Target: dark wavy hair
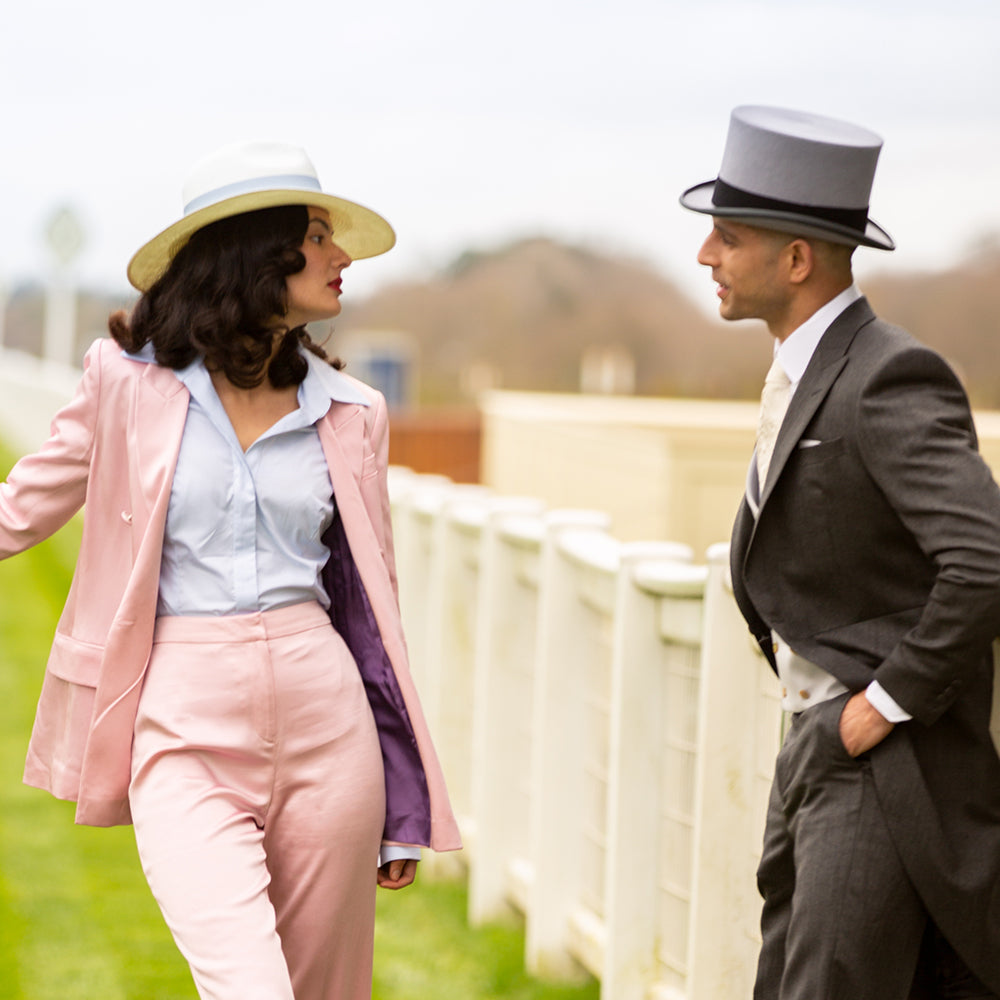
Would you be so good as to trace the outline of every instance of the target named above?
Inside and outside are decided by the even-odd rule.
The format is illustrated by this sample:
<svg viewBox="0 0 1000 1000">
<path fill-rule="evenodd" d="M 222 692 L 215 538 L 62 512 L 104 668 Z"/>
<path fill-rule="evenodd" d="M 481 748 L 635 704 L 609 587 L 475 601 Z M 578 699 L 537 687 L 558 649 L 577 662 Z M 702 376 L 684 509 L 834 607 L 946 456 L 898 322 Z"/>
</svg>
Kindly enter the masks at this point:
<svg viewBox="0 0 1000 1000">
<path fill-rule="evenodd" d="M 286 279 L 304 268 L 306 261 L 300 250 L 309 225 L 308 209 L 300 204 L 261 209 L 218 220 L 195 232 L 173 259 L 167 270 L 137 301 L 130 316 L 120 310 L 109 317 L 110 335 L 126 350 L 133 353 L 152 342 L 157 363 L 176 370 L 187 366 L 202 354 L 209 370 L 221 371 L 234 386 L 250 389 L 267 379 L 277 388 L 300 384 L 305 377 L 308 365 L 297 349 L 299 343 L 337 368 L 344 367 L 338 359 L 330 359 L 303 327 L 284 328 L 279 324 L 287 309 Z M 276 317 L 283 337 L 272 359 Z"/>
</svg>

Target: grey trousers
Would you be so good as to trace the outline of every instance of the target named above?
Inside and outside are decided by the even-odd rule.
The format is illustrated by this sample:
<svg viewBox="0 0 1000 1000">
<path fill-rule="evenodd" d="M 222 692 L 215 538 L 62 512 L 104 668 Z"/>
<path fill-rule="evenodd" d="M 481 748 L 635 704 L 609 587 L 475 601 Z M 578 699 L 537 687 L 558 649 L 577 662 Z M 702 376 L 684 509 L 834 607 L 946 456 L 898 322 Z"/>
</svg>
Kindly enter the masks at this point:
<svg viewBox="0 0 1000 1000">
<path fill-rule="evenodd" d="M 850 758 L 839 736 L 839 717 L 847 699 L 846 693 L 796 716 L 777 759 L 757 883 L 764 900 L 761 926 L 763 939 L 754 994 L 755 1000 L 907 1000 L 911 997 L 992 997 L 952 951 L 941 964 L 949 969 L 935 980 L 936 955 L 948 952 L 947 943 L 940 939 L 895 850 L 877 801 L 868 754 Z M 918 991 L 914 978 L 924 984 Z"/>
</svg>

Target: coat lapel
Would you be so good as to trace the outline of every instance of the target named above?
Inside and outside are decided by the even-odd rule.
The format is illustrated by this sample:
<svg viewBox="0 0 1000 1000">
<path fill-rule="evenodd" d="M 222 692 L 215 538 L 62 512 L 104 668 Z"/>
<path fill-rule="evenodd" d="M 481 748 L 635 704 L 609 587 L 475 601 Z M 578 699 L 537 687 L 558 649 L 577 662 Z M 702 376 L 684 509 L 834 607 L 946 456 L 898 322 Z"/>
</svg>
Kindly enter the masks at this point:
<svg viewBox="0 0 1000 1000">
<path fill-rule="evenodd" d="M 356 559 L 364 559 L 364 553 L 381 553 L 382 545 L 376 535 L 361 492 L 360 483 L 365 457 L 365 431 L 364 408 L 358 405 L 340 404 L 334 402 L 326 417 L 318 423 L 321 442 L 326 456 L 338 511 L 344 523 L 345 531 Z M 373 570 L 375 566 L 358 564 L 367 586 L 370 582 L 368 570 Z"/>
<path fill-rule="evenodd" d="M 744 568 L 767 502 L 789 459 L 817 410 L 847 363 L 850 344 L 860 329 L 875 317 L 866 299 L 862 298 L 851 305 L 835 320 L 824 334 L 793 396 L 776 441 L 766 483 L 762 485 L 758 509 L 755 517 L 745 496 L 734 524 L 730 555 L 734 594 L 741 610 L 772 668 L 776 668 L 769 627 L 759 615 L 744 586 Z"/>
<path fill-rule="evenodd" d="M 862 298 L 853 303 L 838 316 L 824 334 L 793 396 L 776 440 L 766 483 L 761 485 L 760 506 L 762 510 L 786 464 L 820 405 L 848 361 L 847 352 L 854 337 L 864 325 L 874 319 L 874 315 L 866 299 Z"/>
<path fill-rule="evenodd" d="M 172 370 L 153 364 L 146 364 L 136 387 L 134 418 L 127 423 L 128 445 L 133 460 L 128 464 L 133 480 L 130 484 L 132 500 L 136 508 L 131 512 L 134 518 L 148 518 L 164 493 L 169 490 L 180 447 L 189 401 L 189 392 Z"/>
</svg>

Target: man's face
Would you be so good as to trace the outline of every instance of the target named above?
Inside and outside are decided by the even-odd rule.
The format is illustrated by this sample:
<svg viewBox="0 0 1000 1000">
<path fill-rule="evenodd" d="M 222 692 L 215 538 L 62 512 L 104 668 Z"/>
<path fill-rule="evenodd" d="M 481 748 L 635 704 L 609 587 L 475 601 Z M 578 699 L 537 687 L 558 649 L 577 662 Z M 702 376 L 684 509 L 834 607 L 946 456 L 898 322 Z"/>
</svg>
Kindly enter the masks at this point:
<svg viewBox="0 0 1000 1000">
<path fill-rule="evenodd" d="M 714 226 L 698 253 L 698 262 L 712 269 L 712 277 L 716 281 L 720 315 L 727 320 L 755 318 L 764 320 L 773 329 L 781 320 L 789 306 L 789 291 L 782 266 L 785 256 L 783 252 L 793 237 L 720 218 L 713 218 Z"/>
</svg>

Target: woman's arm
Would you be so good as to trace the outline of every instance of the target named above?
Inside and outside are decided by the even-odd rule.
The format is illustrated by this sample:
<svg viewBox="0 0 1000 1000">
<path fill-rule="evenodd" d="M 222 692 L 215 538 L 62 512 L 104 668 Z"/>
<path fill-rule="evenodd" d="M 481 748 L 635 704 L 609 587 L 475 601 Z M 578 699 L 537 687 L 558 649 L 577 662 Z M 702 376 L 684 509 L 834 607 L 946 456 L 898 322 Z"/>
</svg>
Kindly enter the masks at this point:
<svg viewBox="0 0 1000 1000">
<path fill-rule="evenodd" d="M 0 484 L 0 559 L 12 556 L 42 541 L 67 522 L 83 505 L 86 495 L 101 381 L 100 353 L 102 345 L 99 340 L 90 348 L 84 360 L 84 373 L 73 399 L 54 416 L 49 438 L 39 451 L 18 461 L 4 482 Z"/>
</svg>

